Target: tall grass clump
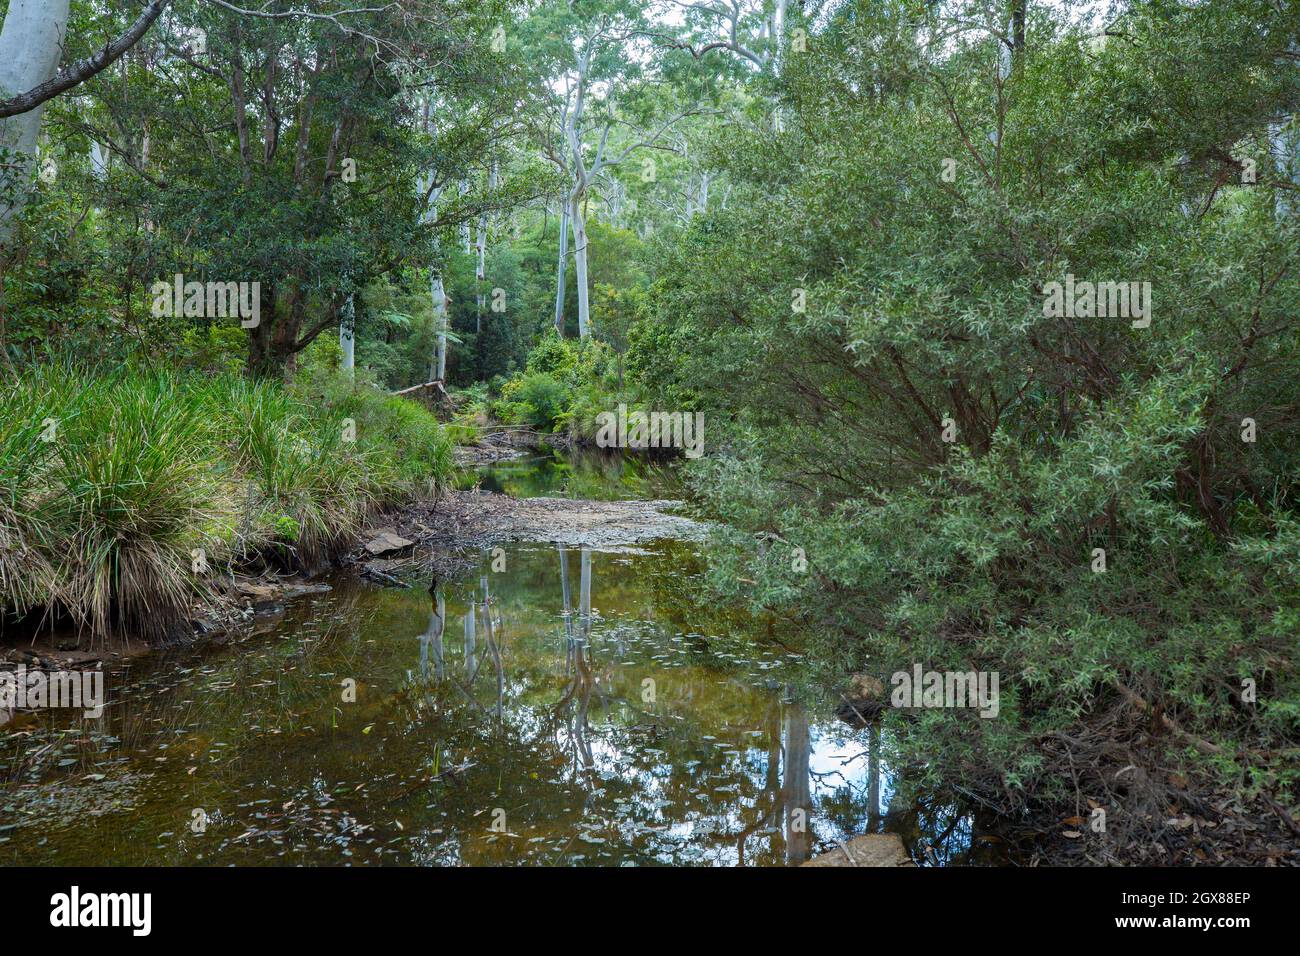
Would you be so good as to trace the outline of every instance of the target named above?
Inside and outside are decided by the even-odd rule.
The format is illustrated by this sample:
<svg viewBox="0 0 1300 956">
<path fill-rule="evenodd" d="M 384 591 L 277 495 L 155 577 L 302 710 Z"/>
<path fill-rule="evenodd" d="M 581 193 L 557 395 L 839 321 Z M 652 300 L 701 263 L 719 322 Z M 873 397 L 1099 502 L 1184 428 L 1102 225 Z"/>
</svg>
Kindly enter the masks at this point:
<svg viewBox="0 0 1300 956">
<path fill-rule="evenodd" d="M 46 367 L 21 380 L 0 384 L 0 605 L 19 615 L 39 606 L 50 606 L 58 594 L 55 571 L 49 556 L 55 552 L 53 533 L 45 510 L 49 497 L 49 477 L 55 454 L 59 423 L 75 419 L 77 391 L 68 372 Z"/>
<path fill-rule="evenodd" d="M 231 477 L 243 502 L 243 522 L 237 532 L 237 549 L 242 553 L 270 549 L 289 565 L 312 569 L 359 528 L 378 496 L 378 468 L 352 440 L 344 417 L 326 405 L 310 405 L 275 383 L 232 376 L 215 380 L 207 390 L 215 431 L 232 469 Z"/>
<path fill-rule="evenodd" d="M 207 421 L 196 391 L 185 389 L 174 376 L 160 374 L 128 375 L 92 382 L 78 395 L 78 414 L 63 427 L 48 478 L 58 493 L 50 498 L 44 511 L 61 547 L 54 559 L 64 603 L 98 635 L 130 627 L 156 638 L 184 615 L 204 588 L 193 579 L 191 551 L 207 546 L 205 531 L 219 506 Z"/>
<path fill-rule="evenodd" d="M 452 442 L 434 414 L 417 402 L 388 395 L 366 382 L 343 373 L 322 372 L 311 376 L 304 376 L 295 387 L 306 401 L 329 408 L 341 420 L 354 422 L 356 443 L 381 478 L 381 503 L 390 504 L 412 496 L 431 494 L 437 484 L 449 478 L 453 470 Z"/>
<path fill-rule="evenodd" d="M 430 491 L 451 472 L 450 445 L 436 419 L 423 408 L 362 383 L 331 381 L 323 392 L 227 374 L 214 378 L 127 369 L 107 376 L 81 369 L 32 368 L 0 390 L 0 621 L 41 609 L 66 613 L 93 636 L 132 630 L 158 640 L 188 617 L 192 608 L 213 598 L 221 572 L 265 558 L 280 567 L 314 572 L 345 548 L 377 507 Z"/>
</svg>

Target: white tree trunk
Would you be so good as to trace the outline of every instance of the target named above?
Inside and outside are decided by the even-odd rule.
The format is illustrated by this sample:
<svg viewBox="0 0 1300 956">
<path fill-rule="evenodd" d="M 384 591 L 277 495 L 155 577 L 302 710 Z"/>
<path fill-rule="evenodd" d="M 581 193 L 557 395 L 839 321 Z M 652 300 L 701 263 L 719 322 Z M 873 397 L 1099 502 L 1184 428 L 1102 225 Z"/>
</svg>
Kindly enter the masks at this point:
<svg viewBox="0 0 1300 956">
<path fill-rule="evenodd" d="M 480 214 L 478 223 L 477 240 L 477 257 L 476 278 L 482 282 L 486 277 L 485 266 L 488 235 L 489 217 L 486 210 Z M 489 193 L 495 190 L 497 183 L 497 167 L 495 162 L 490 169 L 488 183 Z"/>
<path fill-rule="evenodd" d="M 482 283 L 486 278 L 486 253 L 488 237 L 489 216 L 485 209 L 480 215 L 477 226 L 476 249 L 477 258 L 476 265 L 476 283 Z M 487 298 L 481 284 L 477 291 L 476 332 L 481 334 L 482 319 Z M 497 168 L 495 164 L 490 168 L 488 185 L 490 194 L 495 188 L 497 181 Z"/>
<path fill-rule="evenodd" d="M 437 261 L 440 248 L 440 241 L 435 231 L 433 239 L 434 255 L 430 265 L 431 308 L 436 334 L 435 352 L 431 358 L 430 379 L 445 382 L 447 347 L 448 313 L 446 296 L 443 279 Z M 424 217 L 425 223 L 437 223 L 437 207 L 443 187 L 436 184 L 436 170 L 430 169 L 427 179 L 422 177 L 420 185 L 421 192 L 429 192 Z M 426 98 L 423 103 L 423 127 L 426 134 L 433 130 L 430 120 L 431 102 Z"/>
<path fill-rule="evenodd" d="M 342 368 L 350 374 L 354 374 L 355 366 L 355 303 L 353 295 L 349 295 L 342 311 L 340 327 L 340 345 L 342 349 Z"/>
<path fill-rule="evenodd" d="M 447 299 L 441 274 L 435 267 L 432 272 L 431 293 L 437 338 L 433 378 L 439 381 L 444 381 L 446 372 L 448 315 L 447 308 Z"/>
<path fill-rule="evenodd" d="M 70 0 L 11 0 L 0 33 L 0 96 L 7 97 L 23 93 L 50 79 L 58 68 L 68 21 Z M 0 149 L 8 153 L 0 167 L 0 198 L 0 225 L 0 246 L 6 245 L 11 237 L 27 197 L 31 161 L 34 155 L 43 107 L 39 106 L 26 113 L 0 119 Z"/>
<path fill-rule="evenodd" d="M 92 142 L 91 159 L 92 174 L 96 180 L 102 181 L 107 177 L 108 163 L 108 152 L 97 142 Z"/>
<path fill-rule="evenodd" d="M 587 271 L 587 236 L 582 207 L 582 195 L 576 192 L 572 199 L 570 215 L 574 234 L 574 251 L 579 313 L 579 338 L 587 338 L 590 334 L 590 322 Z"/>
<path fill-rule="evenodd" d="M 785 28 L 788 3 L 787 0 L 776 0 L 775 10 L 773 20 L 773 35 L 775 50 L 775 59 L 779 73 L 783 58 L 783 46 L 786 32 Z"/>
<path fill-rule="evenodd" d="M 568 252 L 569 230 L 569 205 L 567 197 L 561 204 L 559 247 L 557 274 L 557 289 L 554 320 L 557 334 L 563 337 L 564 332 L 563 311 L 566 288 L 566 271 Z"/>
<path fill-rule="evenodd" d="M 477 287 L 476 298 L 476 334 L 481 334 L 483 313 L 485 305 L 485 295 L 481 284 L 485 278 L 485 268 L 487 237 L 487 215 L 485 210 L 480 215 L 477 225 L 476 243 L 476 270 L 475 274 Z"/>
<path fill-rule="evenodd" d="M 460 227 L 462 240 L 464 251 L 468 254 L 472 252 L 472 241 L 471 228 L 468 220 L 462 222 Z M 459 193 L 462 197 L 469 193 L 470 188 L 468 180 L 462 179 L 459 183 Z"/>
</svg>

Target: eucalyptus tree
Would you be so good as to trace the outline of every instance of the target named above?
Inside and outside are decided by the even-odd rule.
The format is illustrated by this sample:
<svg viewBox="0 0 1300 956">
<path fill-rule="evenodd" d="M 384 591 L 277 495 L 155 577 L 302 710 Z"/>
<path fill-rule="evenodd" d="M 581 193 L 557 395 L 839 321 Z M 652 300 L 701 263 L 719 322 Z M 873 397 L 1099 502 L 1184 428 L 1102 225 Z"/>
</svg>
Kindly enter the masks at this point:
<svg viewBox="0 0 1300 956">
<path fill-rule="evenodd" d="M 441 241 L 437 229 L 439 202 L 445 183 L 439 180 L 437 167 L 431 162 L 428 169 L 420 174 L 418 187 L 424 203 L 422 222 L 431 227 L 431 253 L 429 265 L 430 304 L 435 330 L 435 352 L 430 365 L 430 380 L 445 381 L 449 324 L 448 307 L 441 258 Z M 422 132 L 428 137 L 430 151 L 437 155 L 437 133 L 431 119 L 431 100 L 427 95 L 422 102 Z"/>
<path fill-rule="evenodd" d="M 422 169 L 465 169 L 478 145 L 473 131 L 461 131 L 455 109 L 440 117 L 439 156 L 431 164 L 420 128 L 417 89 L 429 83 L 469 85 L 489 93 L 499 85 L 488 39 L 505 6 L 475 2 L 402 2 L 354 14 L 344 23 L 331 16 L 253 15 L 212 0 L 174 4 L 161 26 L 137 45 L 131 59 L 146 68 L 85 85 L 94 102 L 84 112 L 84 130 L 104 146 L 129 178 L 104 191 L 105 207 L 139 215 L 148 225 L 143 273 L 196 272 L 218 280 L 260 283 L 260 322 L 248 329 L 248 368 L 256 374 L 278 374 L 325 330 L 346 325 L 343 314 L 361 286 L 379 276 L 398 275 L 428 245 L 431 231 L 473 218 L 474 209 L 447 210 L 431 227 L 428 195 L 416 194 Z M 476 102 L 474 127 L 485 112 L 510 110 L 514 104 L 480 92 Z"/>
<path fill-rule="evenodd" d="M 698 59 L 716 50 L 740 58 L 759 70 L 773 70 L 779 63 L 788 17 L 788 0 L 656 0 L 655 7 L 661 21 L 669 18 L 681 20 L 686 28 L 678 33 L 658 32 L 657 37 L 671 47 L 685 50 Z"/>
<path fill-rule="evenodd" d="M 556 2 L 542 4 L 524 26 L 525 41 L 553 73 L 553 95 L 547 130 L 542 138 L 545 155 L 567 179 L 561 225 L 572 230 L 578 305 L 579 337 L 591 335 L 587 221 L 589 196 L 600 177 L 632 159 L 639 150 L 672 148 L 666 136 L 678 121 L 696 110 L 692 103 L 668 115 L 648 107 L 663 105 L 653 95 L 661 49 L 649 39 L 652 23 L 646 18 L 644 5 L 633 0 L 601 0 L 584 4 Z M 558 272 L 562 283 L 566 248 L 562 237 Z M 642 161 L 646 175 L 653 176 L 654 160 Z M 557 296 L 557 324 L 559 328 L 563 289 Z"/>
<path fill-rule="evenodd" d="M 59 68 L 59 64 L 69 43 L 70 0 L 10 0 L 0 25 L 0 249 L 8 243 L 27 194 L 27 181 L 45 103 L 109 67 L 141 38 L 166 7 L 169 0 L 151 0 L 131 25 L 99 48 Z"/>
<path fill-rule="evenodd" d="M 133 19 L 117 25 L 118 15 L 89 3 L 72 4 L 70 0 L 9 0 L 0 19 L 0 247 L 7 245 L 27 194 L 26 181 L 45 104 L 59 95 L 73 89 L 110 67 L 131 50 L 163 15 L 173 0 L 148 0 Z M 201 0 L 245 17 L 272 19 L 315 19 L 351 32 L 345 21 L 370 9 L 331 6 L 323 10 L 245 9 L 225 0 Z M 87 24 L 93 21 L 106 21 L 112 29 L 102 44 Z M 58 66 L 65 53 L 75 54 L 62 67 Z"/>
</svg>

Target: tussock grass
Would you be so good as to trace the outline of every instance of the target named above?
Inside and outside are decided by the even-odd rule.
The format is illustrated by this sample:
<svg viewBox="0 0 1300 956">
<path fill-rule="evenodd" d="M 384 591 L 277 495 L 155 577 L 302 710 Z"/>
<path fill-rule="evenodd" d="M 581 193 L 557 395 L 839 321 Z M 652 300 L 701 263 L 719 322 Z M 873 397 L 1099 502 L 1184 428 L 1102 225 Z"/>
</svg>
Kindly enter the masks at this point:
<svg viewBox="0 0 1300 956">
<path fill-rule="evenodd" d="M 43 369 L 20 382 L 0 383 L 0 601 L 6 609 L 19 613 L 51 604 L 58 595 L 57 581 L 50 555 L 55 553 L 55 539 L 45 510 L 49 493 L 49 476 L 55 457 L 55 443 L 44 439 L 56 437 L 60 421 L 76 417 L 75 393 L 70 376 L 58 369 Z"/>
<path fill-rule="evenodd" d="M 410 402 L 391 398 L 364 384 L 328 381 L 324 393 L 304 394 L 274 383 L 249 381 L 237 376 L 210 378 L 129 370 L 108 376 L 70 369 L 40 368 L 0 387 L 0 598 L 5 616 L 47 607 L 71 614 L 92 637 L 131 630 L 159 640 L 184 620 L 193 606 L 211 598 L 219 570 L 264 555 L 284 567 L 316 569 L 349 542 L 375 507 L 430 490 L 451 471 L 450 444 L 432 415 Z M 206 570 L 194 570 L 195 557 L 201 548 Z"/>
<path fill-rule="evenodd" d="M 206 546 L 202 530 L 214 516 L 209 509 L 215 496 L 215 477 L 209 465 L 211 442 L 199 397 L 170 376 L 151 374 L 93 381 L 78 396 L 79 412 L 54 443 L 57 459 L 50 477 L 59 492 L 45 509 L 63 547 L 57 558 L 58 576 L 68 607 L 98 634 L 137 625 L 152 637 L 183 616 L 203 587 L 192 575 L 190 551 Z"/>
</svg>

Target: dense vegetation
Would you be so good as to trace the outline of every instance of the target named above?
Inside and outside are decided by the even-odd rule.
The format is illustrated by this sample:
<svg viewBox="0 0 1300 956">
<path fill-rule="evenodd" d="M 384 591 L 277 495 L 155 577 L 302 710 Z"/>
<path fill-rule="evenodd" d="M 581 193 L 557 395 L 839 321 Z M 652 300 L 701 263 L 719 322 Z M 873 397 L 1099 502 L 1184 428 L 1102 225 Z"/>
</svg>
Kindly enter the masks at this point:
<svg viewBox="0 0 1300 956">
<path fill-rule="evenodd" d="M 711 570 L 718 593 L 804 624 L 809 655 L 830 683 L 912 669 L 999 672 L 1001 711 L 885 709 L 890 742 L 917 787 L 942 781 L 1004 812 L 1106 798 L 1122 835 L 1162 824 L 1171 801 L 1205 801 L 1210 789 L 1294 807 L 1300 782 L 1300 487 L 1300 349 L 1297 191 L 1300 187 L 1300 8 L 1272 0 L 1132 0 L 1102 14 L 1081 3 L 878 0 L 661 6 L 620 0 L 402 3 L 336 17 L 254 16 L 195 0 L 176 3 L 119 63 L 48 104 L 30 176 L 0 181 L 0 222 L 20 210 L 3 258 L 0 595 L 11 613 L 57 604 L 96 627 L 179 617 L 204 580 L 187 570 L 195 546 L 217 564 L 257 552 L 309 566 L 347 536 L 368 509 L 422 489 L 448 472 L 447 430 L 390 391 L 438 378 L 451 385 L 458 438 L 501 423 L 595 441 L 597 416 L 618 406 L 703 413 L 705 457 L 685 468 L 706 510 L 723 521 Z M 261 325 L 150 311 L 150 284 L 173 275 L 261 281 Z M 133 17 L 74 2 L 68 56 L 86 54 Z M 1072 298 L 1078 283 L 1136 283 L 1126 311 Z M 45 420 L 58 421 L 58 441 L 38 440 Z M 342 419 L 356 421 L 356 443 L 340 440 Z"/>
<path fill-rule="evenodd" d="M 350 546 L 360 524 L 374 508 L 428 492 L 450 472 L 450 445 L 434 415 L 414 403 L 326 375 L 304 376 L 290 389 L 233 375 L 210 377 L 129 370 L 111 375 L 58 367 L 30 370 L 0 394 L 0 599 L 13 614 L 50 609 L 71 615 L 93 635 L 134 629 L 155 637 L 171 635 L 193 607 L 213 598 L 223 570 L 262 559 L 288 570 L 316 568 L 339 547 Z"/>
<path fill-rule="evenodd" d="M 1004 709 L 993 721 L 962 710 L 930 710 L 918 721 L 897 715 L 899 750 L 933 777 L 960 781 L 1005 810 L 1035 795 L 1088 811 L 1080 796 L 1119 793 L 1119 827 L 1160 825 L 1164 792 L 1115 774 L 1126 765 L 1150 770 L 1167 744 L 1245 792 L 1296 793 L 1300 700 L 1296 634 L 1300 632 L 1300 414 L 1295 125 L 1297 74 L 1278 60 L 1296 42 L 1297 14 L 1266 3 L 1137 4 L 1101 38 L 1066 28 L 1042 12 L 1007 65 L 995 40 L 961 45 L 946 57 L 917 56 L 922 26 L 902 5 L 862 3 L 844 11 L 818 40 L 818 56 L 789 60 L 781 131 L 733 128 L 719 138 L 717 158 L 743 200 L 693 226 L 672 249 L 653 292 L 652 318 L 635 329 L 632 351 L 643 379 L 660 384 L 668 401 L 707 409 L 715 437 L 697 487 L 732 527 L 730 558 L 716 568 L 722 590 L 809 622 L 815 658 L 834 672 L 865 669 L 882 679 L 919 661 L 928 669 L 1000 671 Z M 1045 317 L 1045 284 L 1070 274 L 1093 281 L 1147 279 L 1154 290 L 1149 328 L 1123 317 Z M 806 290 L 806 310 L 792 311 L 796 287 Z"/>
</svg>

